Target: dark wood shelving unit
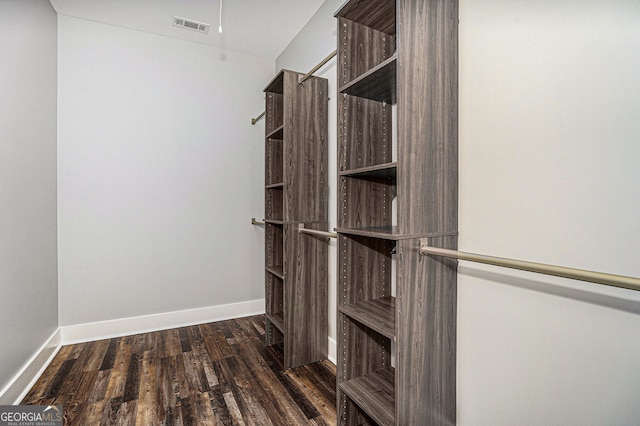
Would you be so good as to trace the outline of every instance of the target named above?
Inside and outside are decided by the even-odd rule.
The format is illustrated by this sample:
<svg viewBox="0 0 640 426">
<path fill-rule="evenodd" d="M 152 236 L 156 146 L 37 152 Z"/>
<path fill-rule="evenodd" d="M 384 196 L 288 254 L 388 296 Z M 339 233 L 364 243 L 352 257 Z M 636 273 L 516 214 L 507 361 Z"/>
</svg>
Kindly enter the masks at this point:
<svg viewBox="0 0 640 426">
<path fill-rule="evenodd" d="M 337 68 L 339 93 L 338 106 L 338 332 L 337 400 L 338 426 L 377 425 L 448 425 L 456 423 L 456 262 L 419 256 L 419 238 L 428 238 L 430 246 L 457 249 L 457 132 L 458 0 L 349 0 L 337 11 L 338 29 Z"/>
<path fill-rule="evenodd" d="M 282 69 L 265 88 L 265 221 L 266 227 L 265 250 L 265 277 L 266 345 L 283 345 L 283 368 L 287 369 L 325 359 L 327 355 L 327 328 L 328 244 L 326 240 L 298 232 L 299 223 L 304 223 L 306 228 L 326 231 L 328 226 L 327 195 L 327 131 L 328 83 L 326 79 L 313 77 L 300 84 L 301 73 Z"/>
</svg>

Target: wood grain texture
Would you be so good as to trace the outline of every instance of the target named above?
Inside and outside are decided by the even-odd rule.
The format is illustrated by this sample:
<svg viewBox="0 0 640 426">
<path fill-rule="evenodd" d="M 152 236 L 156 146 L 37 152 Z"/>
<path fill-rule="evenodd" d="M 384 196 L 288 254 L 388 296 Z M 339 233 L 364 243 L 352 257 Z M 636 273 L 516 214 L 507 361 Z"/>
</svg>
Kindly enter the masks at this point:
<svg viewBox="0 0 640 426">
<path fill-rule="evenodd" d="M 456 336 L 457 264 L 455 260 L 419 255 L 418 239 L 401 241 L 398 252 L 397 267 L 400 272 L 397 284 L 397 304 L 401 307 L 397 313 L 396 370 L 396 385 L 398 424 L 415 424 L 436 425 L 455 424 L 456 414 Z M 458 237 L 429 238 L 429 244 L 438 247 L 455 249 Z"/>
<path fill-rule="evenodd" d="M 264 346 L 264 316 L 257 316 L 227 321 L 63 347 L 24 399 L 21 404 L 64 404 L 67 425 L 335 425 L 335 366 L 326 361 L 284 371 L 282 358 L 275 348 Z M 114 360 L 112 368 L 100 370 L 108 354 Z M 103 349 L 102 357 L 94 355 Z"/>
<path fill-rule="evenodd" d="M 327 154 L 328 132 L 328 80 L 320 78 L 312 77 L 301 84 L 297 83 L 302 74 L 284 71 L 284 126 L 283 149 L 284 201 L 284 220 L 294 222 L 326 222 L 328 217 L 327 195 L 328 189 L 328 178 L 327 174 L 328 160 Z"/>
<path fill-rule="evenodd" d="M 394 36 L 379 31 L 367 26 L 339 17 L 338 22 L 338 77 L 339 87 L 345 86 L 393 56 L 396 49 Z"/>
<path fill-rule="evenodd" d="M 338 304 L 339 310 L 346 306 L 391 296 L 391 253 L 395 242 L 388 240 L 339 234 L 338 241 L 339 262 L 338 279 Z M 390 365 L 391 355 L 390 339 L 352 319 L 347 315 L 338 313 L 338 370 L 337 379 L 339 384 L 381 369 Z M 337 406 L 340 424 L 349 425 L 358 425 L 365 421 L 361 412 L 348 399 L 345 392 L 339 391 Z"/>
<path fill-rule="evenodd" d="M 458 69 L 457 51 L 458 5 L 456 0 L 401 0 L 399 17 L 402 21 L 399 34 L 398 69 L 399 92 L 398 115 L 398 224 L 402 232 L 413 234 L 457 231 L 458 167 Z"/>
<path fill-rule="evenodd" d="M 284 367 L 289 368 L 324 359 L 327 355 L 327 294 L 328 242 L 323 239 L 298 234 L 298 223 L 306 223 L 308 228 L 326 231 L 328 215 L 327 145 L 328 139 L 328 80 L 314 77 L 299 84 L 302 74 L 282 69 L 268 85 L 266 90 L 265 187 L 265 217 L 267 232 L 265 243 L 265 285 L 266 305 L 265 344 L 280 346 L 284 352 Z"/>
<path fill-rule="evenodd" d="M 392 162 L 392 122 L 391 105 L 380 102 L 343 94 L 338 97 L 338 172 L 364 169 Z M 392 225 L 391 206 L 393 198 L 393 179 L 381 178 L 360 179 L 342 174 L 338 179 L 338 227 L 348 228 Z M 391 56 L 393 46 L 388 35 L 341 18 L 338 21 L 338 80 L 345 85 Z"/>
<path fill-rule="evenodd" d="M 396 318 L 396 307 L 395 298 L 390 296 L 375 299 L 362 301 L 350 304 L 344 304 L 338 307 L 339 311 L 353 319 L 365 325 L 375 331 L 390 339 L 395 340 L 396 328 L 395 320 Z"/>
<path fill-rule="evenodd" d="M 390 367 L 391 359 L 391 340 L 343 314 L 338 313 L 338 323 L 341 340 L 338 344 L 338 353 L 339 359 L 337 375 L 338 385 L 341 386 L 349 381 L 363 377 L 377 371 Z M 357 408 L 344 390 L 339 387 L 337 404 L 338 424 L 347 425 L 361 425 L 366 417 L 360 408 L 366 410 L 367 406 Z"/>
<path fill-rule="evenodd" d="M 284 213 L 283 199 L 284 199 L 283 187 L 278 187 L 274 188 L 272 187 L 270 188 L 265 188 L 265 219 L 270 220 L 282 221 Z"/>
<path fill-rule="evenodd" d="M 339 176 L 349 177 L 368 180 L 371 179 L 386 179 L 391 180 L 392 185 L 395 185 L 395 183 L 397 172 L 397 162 L 391 162 L 389 163 L 385 163 L 372 166 L 357 168 L 359 169 L 346 170 L 339 172 Z"/>
<path fill-rule="evenodd" d="M 430 242 L 438 247 L 455 247 L 457 243 L 458 115 L 458 0 L 349 0 L 338 12 L 338 85 L 349 94 L 338 97 L 338 215 L 339 251 L 338 306 L 338 408 L 339 424 L 451 425 L 456 421 L 455 369 L 456 313 L 456 263 L 449 261 L 426 259 L 418 254 L 420 235 L 431 236 Z M 393 81 L 393 66 L 382 63 L 396 52 L 395 72 L 398 138 L 397 167 L 393 176 L 387 166 L 374 166 L 393 161 L 389 136 L 393 131 L 386 104 L 365 98 L 392 100 L 378 88 L 378 83 Z M 385 252 L 393 247 L 391 239 L 397 250 L 397 295 L 394 315 L 380 315 L 375 301 L 386 296 L 385 287 L 390 285 L 390 278 L 382 265 L 391 262 Z M 380 393 L 377 382 L 369 380 L 373 371 L 387 366 L 388 344 L 395 335 L 396 373 L 393 387 L 388 380 Z M 392 26 L 380 13 L 389 9 L 398 38 L 384 34 Z M 391 199 L 397 195 L 397 228 L 391 227 Z M 374 399 L 386 394 L 386 404 Z M 395 324 L 395 334 L 390 333 L 390 324 Z"/>
<path fill-rule="evenodd" d="M 390 367 L 341 383 L 340 388 L 343 392 L 381 426 L 393 426 L 396 424 L 395 419 L 395 387 L 394 369 Z"/>
<path fill-rule="evenodd" d="M 284 234 L 283 229 L 283 225 L 279 225 L 268 223 L 265 226 L 266 235 L 265 236 L 265 266 L 274 269 L 272 273 L 278 275 L 279 270 L 281 270 L 284 262 L 283 241 Z"/>
<path fill-rule="evenodd" d="M 380 102 L 370 100 L 343 94 L 338 96 L 338 166 L 339 172 L 373 166 L 392 162 L 392 117 L 390 104 L 384 105 Z"/>
<path fill-rule="evenodd" d="M 380 102 L 395 104 L 397 99 L 396 92 L 396 69 L 397 61 L 394 55 L 360 76 L 340 88 L 339 92 Z"/>
<path fill-rule="evenodd" d="M 390 34 L 395 34 L 396 30 L 396 13 L 394 0 L 349 0 L 336 12 L 335 16 L 344 18 L 378 30 Z"/>
<path fill-rule="evenodd" d="M 298 232 L 298 226 L 294 224 L 284 225 L 284 237 L 287 253 L 284 260 L 285 279 L 284 284 L 284 332 L 285 336 L 284 345 L 285 350 L 284 361 L 285 369 L 321 360 L 327 358 L 328 312 L 328 242 L 326 238 Z M 304 226 L 309 229 L 327 231 L 327 225 L 323 223 L 311 223 Z"/>
<path fill-rule="evenodd" d="M 339 177 L 340 196 L 338 200 L 338 228 L 390 227 L 392 223 L 392 207 L 394 188 L 393 181 L 388 179 L 361 179 L 349 177 Z"/>
<path fill-rule="evenodd" d="M 265 185 L 277 184 L 278 183 L 283 183 L 283 168 L 282 139 L 266 139 L 265 156 Z"/>
<path fill-rule="evenodd" d="M 399 4 L 398 65 L 398 123 L 398 223 L 402 232 L 411 233 L 457 232 L 458 164 L 458 0 L 401 0 Z M 396 351 L 397 423 L 404 424 L 443 425 L 456 423 L 456 289 L 457 273 L 455 261 L 420 256 L 418 252 L 419 243 L 416 239 L 399 242 L 397 270 L 398 331 Z M 456 249 L 457 237 L 429 238 L 433 246 Z"/>
<path fill-rule="evenodd" d="M 283 96 L 281 92 L 280 93 L 266 92 L 265 97 L 266 108 L 265 111 L 266 115 L 265 120 L 265 136 L 272 134 L 277 129 L 283 125 Z"/>
</svg>

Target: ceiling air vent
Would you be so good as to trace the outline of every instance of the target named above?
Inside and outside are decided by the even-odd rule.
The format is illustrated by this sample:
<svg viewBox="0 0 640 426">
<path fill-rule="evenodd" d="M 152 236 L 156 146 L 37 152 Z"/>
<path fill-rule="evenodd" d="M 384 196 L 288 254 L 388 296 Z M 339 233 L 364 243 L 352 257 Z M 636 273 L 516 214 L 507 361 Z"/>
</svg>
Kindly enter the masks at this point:
<svg viewBox="0 0 640 426">
<path fill-rule="evenodd" d="M 209 24 L 196 21 L 179 17 L 173 16 L 173 24 L 174 26 L 191 30 L 203 33 L 208 33 L 209 28 Z"/>
</svg>

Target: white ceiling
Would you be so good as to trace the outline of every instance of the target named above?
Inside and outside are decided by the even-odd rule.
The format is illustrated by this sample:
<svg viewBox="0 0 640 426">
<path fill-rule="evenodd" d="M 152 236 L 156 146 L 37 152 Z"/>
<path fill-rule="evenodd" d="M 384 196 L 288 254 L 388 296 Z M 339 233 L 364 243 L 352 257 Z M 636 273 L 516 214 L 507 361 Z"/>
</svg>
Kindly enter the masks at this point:
<svg viewBox="0 0 640 426">
<path fill-rule="evenodd" d="M 218 27 L 220 0 L 50 0 L 53 6 L 59 14 L 86 19 L 103 23 L 211 45 L 270 59 L 276 59 L 293 38 L 320 7 L 324 0 L 223 0 L 222 21 L 223 32 L 219 35 Z M 173 27 L 173 15 L 197 21 L 212 24 L 208 34 Z"/>
</svg>

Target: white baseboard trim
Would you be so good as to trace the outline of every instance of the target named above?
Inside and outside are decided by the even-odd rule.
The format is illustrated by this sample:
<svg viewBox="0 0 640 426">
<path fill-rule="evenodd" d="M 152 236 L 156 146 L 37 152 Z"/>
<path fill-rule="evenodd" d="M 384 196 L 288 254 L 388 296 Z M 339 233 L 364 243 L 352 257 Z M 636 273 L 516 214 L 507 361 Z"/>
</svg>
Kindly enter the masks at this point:
<svg viewBox="0 0 640 426">
<path fill-rule="evenodd" d="M 65 326 L 60 327 L 62 338 L 62 344 L 66 345 L 143 333 L 224 320 L 254 315 L 265 314 L 265 299 L 259 299 L 250 301 L 171 312 L 119 319 Z"/>
<path fill-rule="evenodd" d="M 17 405 L 21 402 L 52 360 L 62 346 L 60 329 L 58 327 L 47 340 L 34 354 L 25 364 L 23 367 L 0 392 L 0 405 Z"/>
<path fill-rule="evenodd" d="M 328 336 L 328 358 L 333 364 L 337 365 L 337 345 L 336 341 L 332 338 Z"/>
</svg>

